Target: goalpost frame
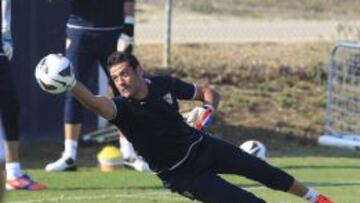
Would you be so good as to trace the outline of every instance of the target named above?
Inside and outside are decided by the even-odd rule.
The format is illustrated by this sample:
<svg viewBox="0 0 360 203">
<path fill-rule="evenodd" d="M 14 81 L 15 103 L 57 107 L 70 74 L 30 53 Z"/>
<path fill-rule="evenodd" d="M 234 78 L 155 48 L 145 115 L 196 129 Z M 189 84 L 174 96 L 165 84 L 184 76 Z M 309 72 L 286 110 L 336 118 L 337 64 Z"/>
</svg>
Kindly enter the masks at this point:
<svg viewBox="0 0 360 203">
<path fill-rule="evenodd" d="M 341 48 L 360 49 L 360 43 L 347 42 L 345 41 L 343 42 L 339 42 L 334 45 L 331 52 L 331 56 L 330 63 L 328 67 L 327 83 L 327 92 L 328 90 L 326 109 L 325 125 L 324 129 L 326 133 L 318 138 L 318 143 L 321 145 L 350 149 L 360 151 L 360 132 L 355 132 L 352 134 L 345 133 L 347 134 L 338 133 L 334 131 L 328 126 L 331 126 L 332 118 L 331 114 L 332 112 L 331 107 L 334 95 L 334 86 L 331 81 L 334 76 L 334 68 L 333 68 L 336 64 L 336 54 L 338 49 Z"/>
</svg>

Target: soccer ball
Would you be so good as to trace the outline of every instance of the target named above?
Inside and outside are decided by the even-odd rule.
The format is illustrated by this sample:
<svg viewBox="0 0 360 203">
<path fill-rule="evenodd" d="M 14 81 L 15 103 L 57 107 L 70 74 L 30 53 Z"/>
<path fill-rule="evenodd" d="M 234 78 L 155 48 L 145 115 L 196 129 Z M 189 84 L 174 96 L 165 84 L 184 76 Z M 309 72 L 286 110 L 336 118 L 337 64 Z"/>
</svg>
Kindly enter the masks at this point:
<svg viewBox="0 0 360 203">
<path fill-rule="evenodd" d="M 35 69 L 35 77 L 41 89 L 49 93 L 55 94 L 59 94 L 64 92 L 75 84 L 75 79 L 74 75 L 72 71 L 72 64 L 67 58 L 60 54 L 49 54 L 40 60 Z"/>
<path fill-rule="evenodd" d="M 242 150 L 254 156 L 263 160 L 267 159 L 266 158 L 266 150 L 267 152 L 265 145 L 259 141 L 255 140 L 250 140 L 245 142 L 239 146 Z"/>
</svg>

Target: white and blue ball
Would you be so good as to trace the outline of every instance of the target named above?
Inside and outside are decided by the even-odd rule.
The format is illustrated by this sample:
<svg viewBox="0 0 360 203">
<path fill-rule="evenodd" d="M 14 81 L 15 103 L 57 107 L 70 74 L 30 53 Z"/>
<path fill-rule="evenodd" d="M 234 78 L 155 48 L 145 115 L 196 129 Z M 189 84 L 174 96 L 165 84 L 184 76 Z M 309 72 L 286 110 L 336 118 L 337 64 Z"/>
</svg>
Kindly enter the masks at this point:
<svg viewBox="0 0 360 203">
<path fill-rule="evenodd" d="M 49 54 L 40 60 L 36 67 L 35 72 L 35 77 L 41 89 L 49 93 L 54 94 L 59 94 L 64 92 L 70 88 L 73 84 L 75 82 L 75 78 L 72 69 L 72 64 L 67 58 L 60 54 Z"/>
</svg>

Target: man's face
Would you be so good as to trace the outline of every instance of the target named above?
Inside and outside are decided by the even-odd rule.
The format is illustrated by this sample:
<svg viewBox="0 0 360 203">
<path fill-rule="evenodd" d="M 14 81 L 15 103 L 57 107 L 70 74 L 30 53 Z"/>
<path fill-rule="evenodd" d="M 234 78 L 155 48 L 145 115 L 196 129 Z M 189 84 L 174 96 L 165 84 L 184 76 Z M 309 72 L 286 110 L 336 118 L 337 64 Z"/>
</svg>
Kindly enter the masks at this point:
<svg viewBox="0 0 360 203">
<path fill-rule="evenodd" d="M 119 63 L 115 65 L 110 68 L 110 75 L 120 93 L 123 97 L 131 98 L 136 97 L 139 91 L 141 86 L 141 82 L 142 74 L 140 68 L 141 67 L 137 67 L 135 71 L 128 63 L 124 62 L 123 63 Z"/>
</svg>

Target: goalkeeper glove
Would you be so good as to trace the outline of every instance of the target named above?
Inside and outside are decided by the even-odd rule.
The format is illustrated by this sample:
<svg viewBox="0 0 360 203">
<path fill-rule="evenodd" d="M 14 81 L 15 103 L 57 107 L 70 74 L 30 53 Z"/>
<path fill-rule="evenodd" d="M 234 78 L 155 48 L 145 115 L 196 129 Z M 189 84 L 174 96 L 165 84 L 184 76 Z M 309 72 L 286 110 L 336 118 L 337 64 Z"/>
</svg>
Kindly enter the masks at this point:
<svg viewBox="0 0 360 203">
<path fill-rule="evenodd" d="M 196 129 L 201 130 L 207 129 L 211 124 L 213 119 L 213 115 L 212 115 L 215 110 L 215 108 L 211 105 L 208 104 L 201 107 L 197 107 L 195 108 L 190 112 L 188 117 L 186 121 L 187 123 Z"/>
<path fill-rule="evenodd" d="M 5 32 L 3 33 L 2 34 L 2 48 L 5 54 L 8 58 L 10 60 L 12 59 L 13 53 L 13 44 L 12 37 L 10 32 Z"/>
<path fill-rule="evenodd" d="M 134 33 L 134 18 L 129 16 L 127 16 L 126 18 L 125 16 L 125 21 L 123 26 L 122 33 L 119 38 L 117 44 L 117 50 L 121 52 L 123 52 L 132 53 L 134 41 L 133 37 Z"/>
</svg>

